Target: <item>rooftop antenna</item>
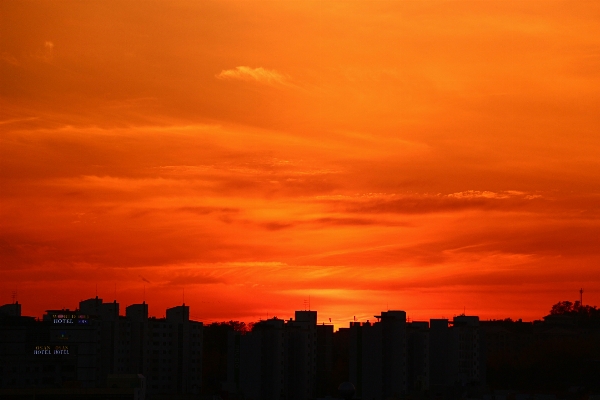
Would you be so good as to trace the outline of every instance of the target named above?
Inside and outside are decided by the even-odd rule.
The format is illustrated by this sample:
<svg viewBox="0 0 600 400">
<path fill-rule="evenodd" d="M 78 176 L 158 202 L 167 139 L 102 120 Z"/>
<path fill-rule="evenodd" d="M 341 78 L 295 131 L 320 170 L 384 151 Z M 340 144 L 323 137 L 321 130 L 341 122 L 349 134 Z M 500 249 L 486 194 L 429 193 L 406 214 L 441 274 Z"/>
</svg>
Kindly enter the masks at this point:
<svg viewBox="0 0 600 400">
<path fill-rule="evenodd" d="M 580 306 L 583 306 L 582 296 L 584 291 L 582 287 L 580 290 Z"/>
<path fill-rule="evenodd" d="M 96 298 L 98 298 L 98 285 L 96 282 Z"/>
<path fill-rule="evenodd" d="M 116 302 L 117 293 L 117 290 L 116 285 L 117 287 L 116 282 L 114 286 L 115 287 L 114 294 L 114 298 Z"/>
<path fill-rule="evenodd" d="M 143 290 L 144 288 L 143 293 L 143 302 L 145 305 L 145 296 L 146 292 L 145 289 L 145 285 L 144 283 Z"/>
<path fill-rule="evenodd" d="M 309 304 L 308 302 L 309 308 L 308 306 L 309 312 L 311 308 L 310 307 L 310 301 L 311 299 L 309 294 Z"/>
<path fill-rule="evenodd" d="M 305 311 L 307 310 L 308 300 L 304 299 L 303 301 L 304 305 L 304 309 Z"/>
<path fill-rule="evenodd" d="M 185 305 L 185 287 L 183 287 L 182 292 L 182 304 Z"/>
<path fill-rule="evenodd" d="M 17 296 L 17 292 L 16 290 L 12 292 L 12 303 L 15 304 Z"/>
</svg>

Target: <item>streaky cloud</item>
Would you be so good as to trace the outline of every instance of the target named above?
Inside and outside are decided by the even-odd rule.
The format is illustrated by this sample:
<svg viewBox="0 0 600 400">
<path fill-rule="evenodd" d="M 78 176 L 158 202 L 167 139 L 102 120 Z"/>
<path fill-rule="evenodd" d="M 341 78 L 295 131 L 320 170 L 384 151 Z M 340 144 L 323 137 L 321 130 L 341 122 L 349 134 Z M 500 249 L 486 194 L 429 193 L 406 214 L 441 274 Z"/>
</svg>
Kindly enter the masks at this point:
<svg viewBox="0 0 600 400">
<path fill-rule="evenodd" d="M 228 79 L 248 81 L 254 81 L 266 84 L 284 84 L 288 82 L 288 77 L 274 70 L 265 69 L 261 67 L 253 68 L 246 66 L 238 66 L 234 68 L 222 71 L 215 76 L 219 79 Z"/>
</svg>

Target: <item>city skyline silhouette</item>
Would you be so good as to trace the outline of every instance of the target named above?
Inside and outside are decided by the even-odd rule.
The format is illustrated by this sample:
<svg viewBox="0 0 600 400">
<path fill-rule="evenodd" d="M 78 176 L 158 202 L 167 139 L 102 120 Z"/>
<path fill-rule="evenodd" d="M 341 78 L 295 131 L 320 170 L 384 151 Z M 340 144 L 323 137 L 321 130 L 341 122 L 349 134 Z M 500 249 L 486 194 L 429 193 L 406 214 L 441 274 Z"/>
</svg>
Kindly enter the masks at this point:
<svg viewBox="0 0 600 400">
<path fill-rule="evenodd" d="M 70 399 L 99 399 L 109 395 L 116 399 L 159 399 L 220 398 L 256 400 L 276 399 L 301 400 L 334 398 L 380 399 L 431 398 L 457 399 L 466 397 L 486 400 L 497 396 L 542 395 L 555 398 L 590 399 L 600 390 L 597 374 L 600 370 L 600 310 L 595 306 L 581 304 L 581 300 L 556 302 L 544 318 L 531 322 L 519 320 L 482 320 L 478 316 L 461 314 L 451 318 L 411 321 L 403 309 L 377 312 L 373 321 L 352 321 L 336 330 L 332 324 L 319 323 L 318 310 L 298 310 L 288 319 L 273 317 L 249 323 L 232 320 L 205 324 L 194 320 L 190 307 L 184 304 L 166 308 L 164 317 L 151 316 L 146 302 L 121 307 L 117 300 L 105 302 L 97 296 L 79 302 L 77 306 L 67 309 L 47 310 L 42 319 L 24 315 L 19 302 L 0 305 L 0 353 L 5 361 L 0 368 L 0 395 L 10 400 L 34 396 Z"/>
<path fill-rule="evenodd" d="M 40 316 L 49 308 L 66 308 L 95 293 L 105 300 L 116 298 L 124 305 L 146 302 L 157 317 L 174 304 L 187 303 L 204 321 L 254 321 L 275 316 L 287 318 L 309 298 L 324 320 L 339 326 L 354 318 L 372 320 L 373 310 L 408 309 L 411 321 L 474 314 L 483 320 L 513 318 L 534 321 L 560 299 L 600 305 L 600 134 L 600 42 L 599 5 L 593 2 L 419 1 L 169 1 L 143 2 L 104 0 L 57 2 L 35 0 L 0 3 L 0 304 L 12 303 L 14 293 L 26 315 Z"/>
</svg>

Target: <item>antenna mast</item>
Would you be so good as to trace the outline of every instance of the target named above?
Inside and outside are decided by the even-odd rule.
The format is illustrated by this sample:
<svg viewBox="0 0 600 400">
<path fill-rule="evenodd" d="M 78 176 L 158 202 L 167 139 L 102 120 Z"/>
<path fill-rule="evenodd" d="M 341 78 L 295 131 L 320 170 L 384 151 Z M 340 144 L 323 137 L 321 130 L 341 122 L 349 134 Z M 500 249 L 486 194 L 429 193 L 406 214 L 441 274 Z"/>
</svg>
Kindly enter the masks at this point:
<svg viewBox="0 0 600 400">
<path fill-rule="evenodd" d="M 584 291 L 582 287 L 580 290 L 580 307 L 583 306 L 582 296 Z"/>
</svg>

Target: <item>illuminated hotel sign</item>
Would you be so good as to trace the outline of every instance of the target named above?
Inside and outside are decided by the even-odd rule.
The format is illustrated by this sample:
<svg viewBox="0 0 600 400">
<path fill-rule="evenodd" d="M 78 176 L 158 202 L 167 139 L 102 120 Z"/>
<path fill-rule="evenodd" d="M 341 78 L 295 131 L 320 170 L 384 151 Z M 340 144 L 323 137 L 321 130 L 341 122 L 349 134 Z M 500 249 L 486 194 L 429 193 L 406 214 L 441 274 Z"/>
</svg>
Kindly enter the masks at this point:
<svg viewBox="0 0 600 400">
<path fill-rule="evenodd" d="M 35 355 L 69 355 L 69 345 L 44 345 L 42 346 L 35 346 L 33 353 Z"/>
<path fill-rule="evenodd" d="M 89 316 L 80 314 L 68 313 L 60 314 L 62 313 L 53 313 L 50 315 L 54 324 L 89 324 Z"/>
</svg>

